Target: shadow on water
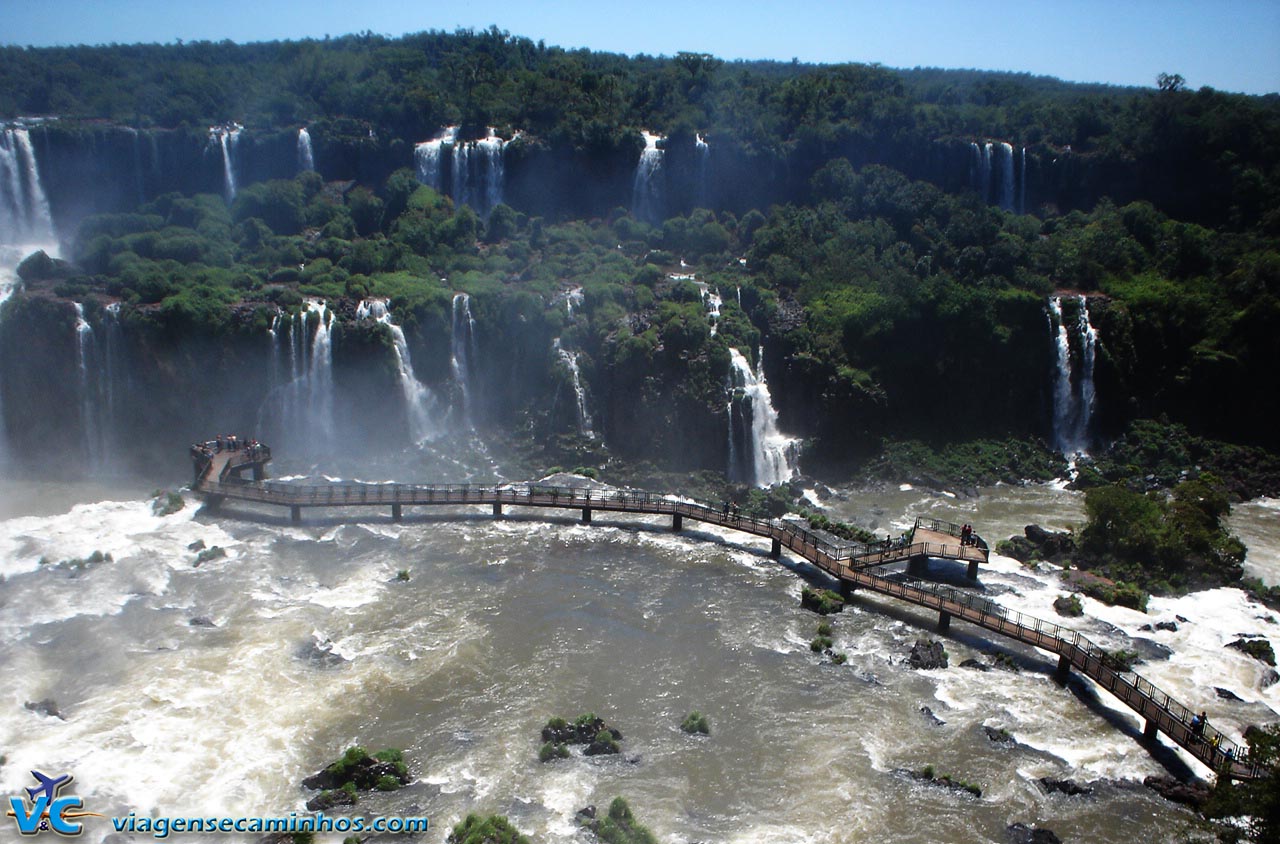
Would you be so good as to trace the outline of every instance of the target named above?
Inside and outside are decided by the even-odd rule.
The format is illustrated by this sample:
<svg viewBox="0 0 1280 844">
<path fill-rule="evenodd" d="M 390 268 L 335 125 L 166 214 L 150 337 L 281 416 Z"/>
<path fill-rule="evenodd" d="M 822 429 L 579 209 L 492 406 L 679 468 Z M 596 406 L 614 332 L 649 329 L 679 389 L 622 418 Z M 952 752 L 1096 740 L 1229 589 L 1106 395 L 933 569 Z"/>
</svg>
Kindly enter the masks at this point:
<svg viewBox="0 0 1280 844">
<path fill-rule="evenodd" d="M 336 513 L 321 516 L 311 515 L 295 524 L 286 513 L 229 507 L 224 503 L 216 512 L 202 506 L 196 517 L 208 520 L 220 518 L 267 526 L 329 528 L 352 524 L 382 524 L 407 526 L 467 523 L 484 525 L 499 522 L 570 527 L 584 524 L 581 520 L 567 515 L 506 512 L 496 520 L 491 512 L 430 512 L 408 513 L 397 523 L 389 513 Z M 983 653 L 1009 656 L 1023 671 L 1052 677 L 1057 664 L 1040 656 L 1032 649 L 1006 645 L 979 633 L 954 626 L 942 633 L 936 632 L 936 622 L 928 619 L 936 614 L 908 606 L 874 593 L 874 606 L 863 598 L 864 590 L 854 591 L 851 605 L 864 604 L 864 608 Z M 1194 777 L 1194 770 L 1171 748 L 1158 742 L 1147 742 L 1129 714 L 1105 704 L 1094 683 L 1073 671 L 1065 687 L 1087 708 L 1111 727 L 1146 749 L 1153 759 L 1173 776 L 1184 781 Z M 741 542 L 707 531 L 689 527 L 676 534 L 667 524 L 596 517 L 590 525 L 656 535 L 673 536 L 713 543 L 728 549 L 770 559 L 760 537 Z M 839 581 L 801 557 L 785 553 L 776 563 L 815 588 L 839 590 Z M 948 566 L 939 569 L 931 562 L 928 578 L 981 593 L 986 590 L 982 583 L 960 575 L 964 568 Z"/>
</svg>

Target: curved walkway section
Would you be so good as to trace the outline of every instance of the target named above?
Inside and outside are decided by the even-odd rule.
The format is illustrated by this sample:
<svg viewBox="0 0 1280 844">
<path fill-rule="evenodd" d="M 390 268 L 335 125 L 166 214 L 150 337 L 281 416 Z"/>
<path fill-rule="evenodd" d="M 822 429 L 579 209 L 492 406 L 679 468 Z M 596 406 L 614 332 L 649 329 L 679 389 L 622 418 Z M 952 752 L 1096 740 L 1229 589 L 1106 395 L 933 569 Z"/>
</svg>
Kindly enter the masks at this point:
<svg viewBox="0 0 1280 844">
<path fill-rule="evenodd" d="M 681 530 L 685 518 L 770 539 L 773 558 L 786 548 L 838 580 L 845 597 L 861 588 L 939 612 L 939 629 L 946 629 L 953 616 L 1006 637 L 1059 655 L 1058 680 L 1064 683 L 1073 666 L 1145 719 L 1144 737 L 1154 741 L 1158 730 L 1220 775 L 1238 780 L 1268 776 L 1269 768 L 1251 763 L 1240 746 L 1210 725 L 1199 723 L 1190 709 L 1115 661 L 1106 651 L 1074 630 L 1015 612 L 971 593 L 876 570 L 886 565 L 935 558 L 967 561 L 970 579 L 976 578 L 978 564 L 989 559 L 987 545 L 979 538 L 962 543 L 960 526 L 931 519 L 917 519 L 911 533 L 900 541 L 868 544 L 847 543 L 790 520 L 762 520 L 736 515 L 727 507 L 718 508 L 674 496 L 624 490 L 565 487 L 540 484 L 448 485 L 341 483 L 310 485 L 241 479 L 246 469 L 259 479 L 270 451 L 261 446 L 256 454 L 243 451 L 221 452 L 198 464 L 194 488 L 214 508 L 227 499 L 289 507 L 294 521 L 300 521 L 302 508 L 389 506 L 393 520 L 400 520 L 405 506 L 487 505 L 498 518 L 506 505 L 581 510 L 583 523 L 590 523 L 594 512 L 617 512 L 671 516 L 673 532 Z"/>
</svg>

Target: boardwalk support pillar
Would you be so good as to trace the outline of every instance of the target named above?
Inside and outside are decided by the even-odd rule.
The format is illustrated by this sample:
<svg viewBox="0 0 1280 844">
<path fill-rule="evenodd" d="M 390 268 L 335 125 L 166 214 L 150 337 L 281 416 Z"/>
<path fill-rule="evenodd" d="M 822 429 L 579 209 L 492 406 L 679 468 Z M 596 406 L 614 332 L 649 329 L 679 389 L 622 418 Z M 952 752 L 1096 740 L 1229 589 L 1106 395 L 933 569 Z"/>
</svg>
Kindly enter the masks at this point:
<svg viewBox="0 0 1280 844">
<path fill-rule="evenodd" d="M 252 476 L 254 481 L 256 482 L 265 480 L 265 465 L 260 462 L 253 464 L 253 469 Z"/>
<path fill-rule="evenodd" d="M 397 523 L 402 521 L 402 505 L 398 503 L 392 505 L 392 520 Z"/>
<path fill-rule="evenodd" d="M 969 563 L 967 575 L 969 580 L 977 580 L 978 576 L 978 569 L 979 561 L 976 559 L 972 559 Z"/>
<path fill-rule="evenodd" d="M 502 518 L 503 514 L 502 503 L 495 500 L 492 505 L 492 513 L 495 518 Z"/>
<path fill-rule="evenodd" d="M 839 587 L 839 591 L 841 596 L 846 602 L 852 599 L 857 586 L 854 581 L 841 579 Z"/>
<path fill-rule="evenodd" d="M 682 529 L 682 515 L 678 514 L 673 514 L 672 519 L 672 532 L 680 532 Z"/>
<path fill-rule="evenodd" d="M 225 497 L 221 495 L 210 494 L 205 496 L 205 507 L 210 511 L 215 513 L 218 512 Z"/>
<path fill-rule="evenodd" d="M 951 616 L 947 611 L 939 611 L 939 620 L 937 626 L 937 632 L 942 633 L 946 632 L 949 628 Z"/>
<path fill-rule="evenodd" d="M 582 509 L 582 516 L 581 520 L 582 524 L 591 524 L 592 518 L 592 512 L 591 508 L 587 507 Z"/>
<path fill-rule="evenodd" d="M 1157 737 L 1157 725 L 1155 721 L 1151 719 L 1146 719 L 1145 721 L 1143 735 L 1144 740 L 1148 742 L 1154 742 Z"/>
<path fill-rule="evenodd" d="M 780 559 L 781 553 L 781 541 L 777 538 L 772 538 L 771 542 L 770 557 L 775 560 Z"/>
<path fill-rule="evenodd" d="M 1059 657 L 1058 665 L 1055 671 L 1054 680 L 1060 685 L 1066 685 L 1069 676 L 1071 663 L 1068 655 L 1064 654 Z"/>
<path fill-rule="evenodd" d="M 295 524 L 301 523 L 301 507 L 297 505 L 291 505 L 290 510 L 291 522 Z"/>
</svg>

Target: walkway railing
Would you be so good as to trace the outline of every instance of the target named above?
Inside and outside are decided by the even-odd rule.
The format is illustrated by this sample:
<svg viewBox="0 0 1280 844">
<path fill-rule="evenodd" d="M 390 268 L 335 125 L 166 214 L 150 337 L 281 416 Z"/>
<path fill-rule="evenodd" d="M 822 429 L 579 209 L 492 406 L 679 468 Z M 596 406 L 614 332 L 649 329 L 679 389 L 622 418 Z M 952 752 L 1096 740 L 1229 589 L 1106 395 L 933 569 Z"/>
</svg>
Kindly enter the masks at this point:
<svg viewBox="0 0 1280 844">
<path fill-rule="evenodd" d="M 834 542 L 793 520 L 765 520 L 734 514 L 730 508 L 640 491 L 559 486 L 534 483 L 494 485 L 454 484 L 443 485 L 346 483 L 316 485 L 244 480 L 228 471 L 235 457 L 229 459 L 217 481 L 197 480 L 196 488 L 205 494 L 288 507 L 376 505 L 513 505 L 583 509 L 585 517 L 592 510 L 671 515 L 726 527 L 773 540 L 844 582 L 958 617 L 999 634 L 1054 653 L 1084 673 L 1213 770 L 1241 779 L 1267 775 L 1269 770 L 1246 759 L 1242 747 L 1210 725 L 1192 726 L 1193 711 L 1119 663 L 1107 652 L 1074 630 L 1014 611 L 968 592 L 894 575 L 890 577 L 872 570 L 918 557 L 971 559 L 975 548 L 983 560 L 989 555 L 986 543 L 975 536 L 974 545 L 906 541 L 884 545 Z M 962 527 L 937 519 L 917 518 L 911 535 L 922 529 L 960 538 Z"/>
</svg>

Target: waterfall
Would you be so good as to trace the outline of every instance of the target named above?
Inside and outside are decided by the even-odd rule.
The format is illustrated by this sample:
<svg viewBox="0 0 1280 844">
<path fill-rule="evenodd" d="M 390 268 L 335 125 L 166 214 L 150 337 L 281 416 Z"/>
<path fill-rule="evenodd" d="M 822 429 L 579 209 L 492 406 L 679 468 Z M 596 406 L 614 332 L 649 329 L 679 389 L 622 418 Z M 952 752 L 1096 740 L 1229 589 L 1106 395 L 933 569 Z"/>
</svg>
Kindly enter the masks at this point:
<svg viewBox="0 0 1280 844">
<path fill-rule="evenodd" d="M 0 324 L 2 324 L 4 305 L 20 286 L 17 276 L 6 267 L 0 265 Z M 9 456 L 7 429 L 4 421 L 3 406 L 0 404 L 0 466 L 7 465 Z M 4 390 L 0 389 L 0 395 Z"/>
<path fill-rule="evenodd" d="M 1055 348 L 1055 369 L 1053 399 L 1053 438 L 1055 447 L 1068 457 L 1086 453 L 1090 443 L 1090 427 L 1096 403 L 1094 376 L 1098 335 L 1090 320 L 1086 297 L 1077 296 L 1077 319 L 1070 327 L 1062 309 L 1062 297 L 1054 296 L 1048 301 L 1048 321 Z M 1073 357 L 1072 344 L 1073 330 L 1079 352 Z"/>
<path fill-rule="evenodd" d="M 420 180 L 429 185 L 439 181 L 440 165 L 440 147 L 445 143 L 451 144 L 451 178 L 450 193 L 456 205 L 468 205 L 486 219 L 495 206 L 502 202 L 505 180 L 505 142 L 490 126 L 484 139 L 462 142 L 456 140 L 456 127 L 451 127 L 441 139 L 418 145 L 414 150 Z"/>
<path fill-rule="evenodd" d="M 632 212 L 637 218 L 650 223 L 659 223 L 663 218 L 662 168 L 664 152 L 658 145 L 666 139 L 647 132 L 642 132 L 645 144 L 637 165 L 633 182 Z"/>
<path fill-rule="evenodd" d="M 566 308 L 566 315 L 571 319 L 574 315 L 575 308 L 580 308 L 584 300 L 584 294 L 582 286 L 576 286 L 565 291 L 560 295 L 564 300 Z"/>
<path fill-rule="evenodd" d="M 27 128 L 21 127 L 5 128 L 0 137 L 0 243 L 4 244 L 29 246 L 42 245 L 54 248 L 55 239 L 49 205 L 41 183 L 36 157 Z"/>
<path fill-rule="evenodd" d="M 789 481 L 797 476 L 799 441 L 780 432 L 777 426 L 777 413 L 773 406 L 763 370 L 763 348 L 757 350 L 761 363 L 758 372 L 753 370 L 748 360 L 736 348 L 730 348 L 730 372 L 728 414 L 730 463 L 728 472 L 731 480 L 767 487 Z"/>
<path fill-rule="evenodd" d="M 1015 185 L 1014 180 L 1014 155 L 1012 145 L 1002 141 L 999 145 L 999 159 L 1000 165 L 998 202 L 1001 209 L 1008 211 L 1014 210 Z"/>
<path fill-rule="evenodd" d="M 451 350 L 451 369 L 454 381 L 461 395 L 461 409 L 463 421 L 469 428 L 474 426 L 472 414 L 472 362 L 476 352 L 475 325 L 469 306 L 469 296 L 465 293 L 457 293 L 452 301 Z"/>
<path fill-rule="evenodd" d="M 709 195 L 709 161 L 710 149 L 703 135 L 697 133 L 695 136 L 697 203 L 699 207 L 710 208 Z"/>
<path fill-rule="evenodd" d="M 427 141 L 416 144 L 414 151 L 415 167 L 418 180 L 439 193 L 444 193 L 442 162 L 443 146 L 455 147 L 459 126 L 451 126 L 445 128 L 440 136 Z"/>
<path fill-rule="evenodd" d="M 478 153 L 484 176 L 484 188 L 482 200 L 476 207 L 485 218 L 497 205 L 502 203 L 505 178 L 505 170 L 504 151 L 506 142 L 498 136 L 493 128 L 489 128 L 486 138 L 476 142 L 475 147 Z"/>
<path fill-rule="evenodd" d="M 335 399 L 332 366 L 332 327 L 334 316 L 323 300 L 306 299 L 304 311 L 287 318 L 281 313 L 270 330 L 279 343 L 281 337 L 279 326 L 287 320 L 288 330 L 283 339 L 289 346 L 289 381 L 273 389 L 260 407 L 257 426 L 260 431 L 270 431 L 282 440 L 298 443 L 300 451 L 308 447 L 323 452 L 335 443 L 334 407 Z M 277 424 L 273 430 L 266 425 L 268 413 Z M 316 326 L 314 336 L 308 337 L 313 315 Z M 272 353 L 273 362 L 279 361 L 278 346 Z"/>
<path fill-rule="evenodd" d="M 372 319 L 386 327 L 392 336 L 400 387 L 405 403 L 411 438 L 415 444 L 433 438 L 439 434 L 439 429 L 434 419 L 435 398 L 431 391 L 418 380 L 414 371 L 407 342 L 402 328 L 392 321 L 387 299 L 372 299 L 362 301 L 357 308 L 356 319 Z"/>
<path fill-rule="evenodd" d="M 559 338 L 554 338 L 552 346 L 558 358 L 570 375 L 571 383 L 575 395 L 578 426 L 579 434 L 594 439 L 595 435 L 593 429 L 591 416 L 588 410 L 585 391 L 581 382 L 581 378 L 577 352 L 564 349 Z"/>
<path fill-rule="evenodd" d="M 315 425 L 322 444 L 332 444 L 334 436 L 334 389 L 332 367 L 332 328 L 333 315 L 328 311 L 326 303 L 321 300 L 306 300 L 308 313 L 316 315 L 318 322 L 316 332 L 311 345 L 310 364 L 308 375 L 308 419 Z"/>
<path fill-rule="evenodd" d="M 1026 201 L 1027 187 L 1027 155 L 1026 146 L 1021 147 L 1020 175 L 1019 182 L 1019 213 L 1027 214 L 1027 205 Z"/>
<path fill-rule="evenodd" d="M 314 171 L 315 167 L 311 139 L 307 127 L 303 127 L 298 130 L 297 145 L 297 160 L 298 172 L 307 172 Z"/>
<path fill-rule="evenodd" d="M 220 148 L 222 157 L 224 174 L 224 195 L 228 203 L 233 201 L 237 193 L 237 181 L 235 169 L 236 150 L 243 126 L 233 122 L 218 126 L 210 127 L 209 133 L 210 143 L 215 144 Z"/>
<path fill-rule="evenodd" d="M 101 404 L 99 400 L 99 381 L 93 328 L 85 318 L 83 305 L 77 301 L 74 305 L 76 317 L 76 349 L 78 380 L 78 391 L 80 402 L 82 452 L 87 466 L 93 469 L 101 468 L 104 462 L 105 452 L 101 421 Z"/>
<path fill-rule="evenodd" d="M 723 300 L 717 289 L 705 282 L 694 281 L 699 290 L 700 296 L 707 311 L 710 324 L 710 333 L 713 337 L 717 334 Z"/>
</svg>

